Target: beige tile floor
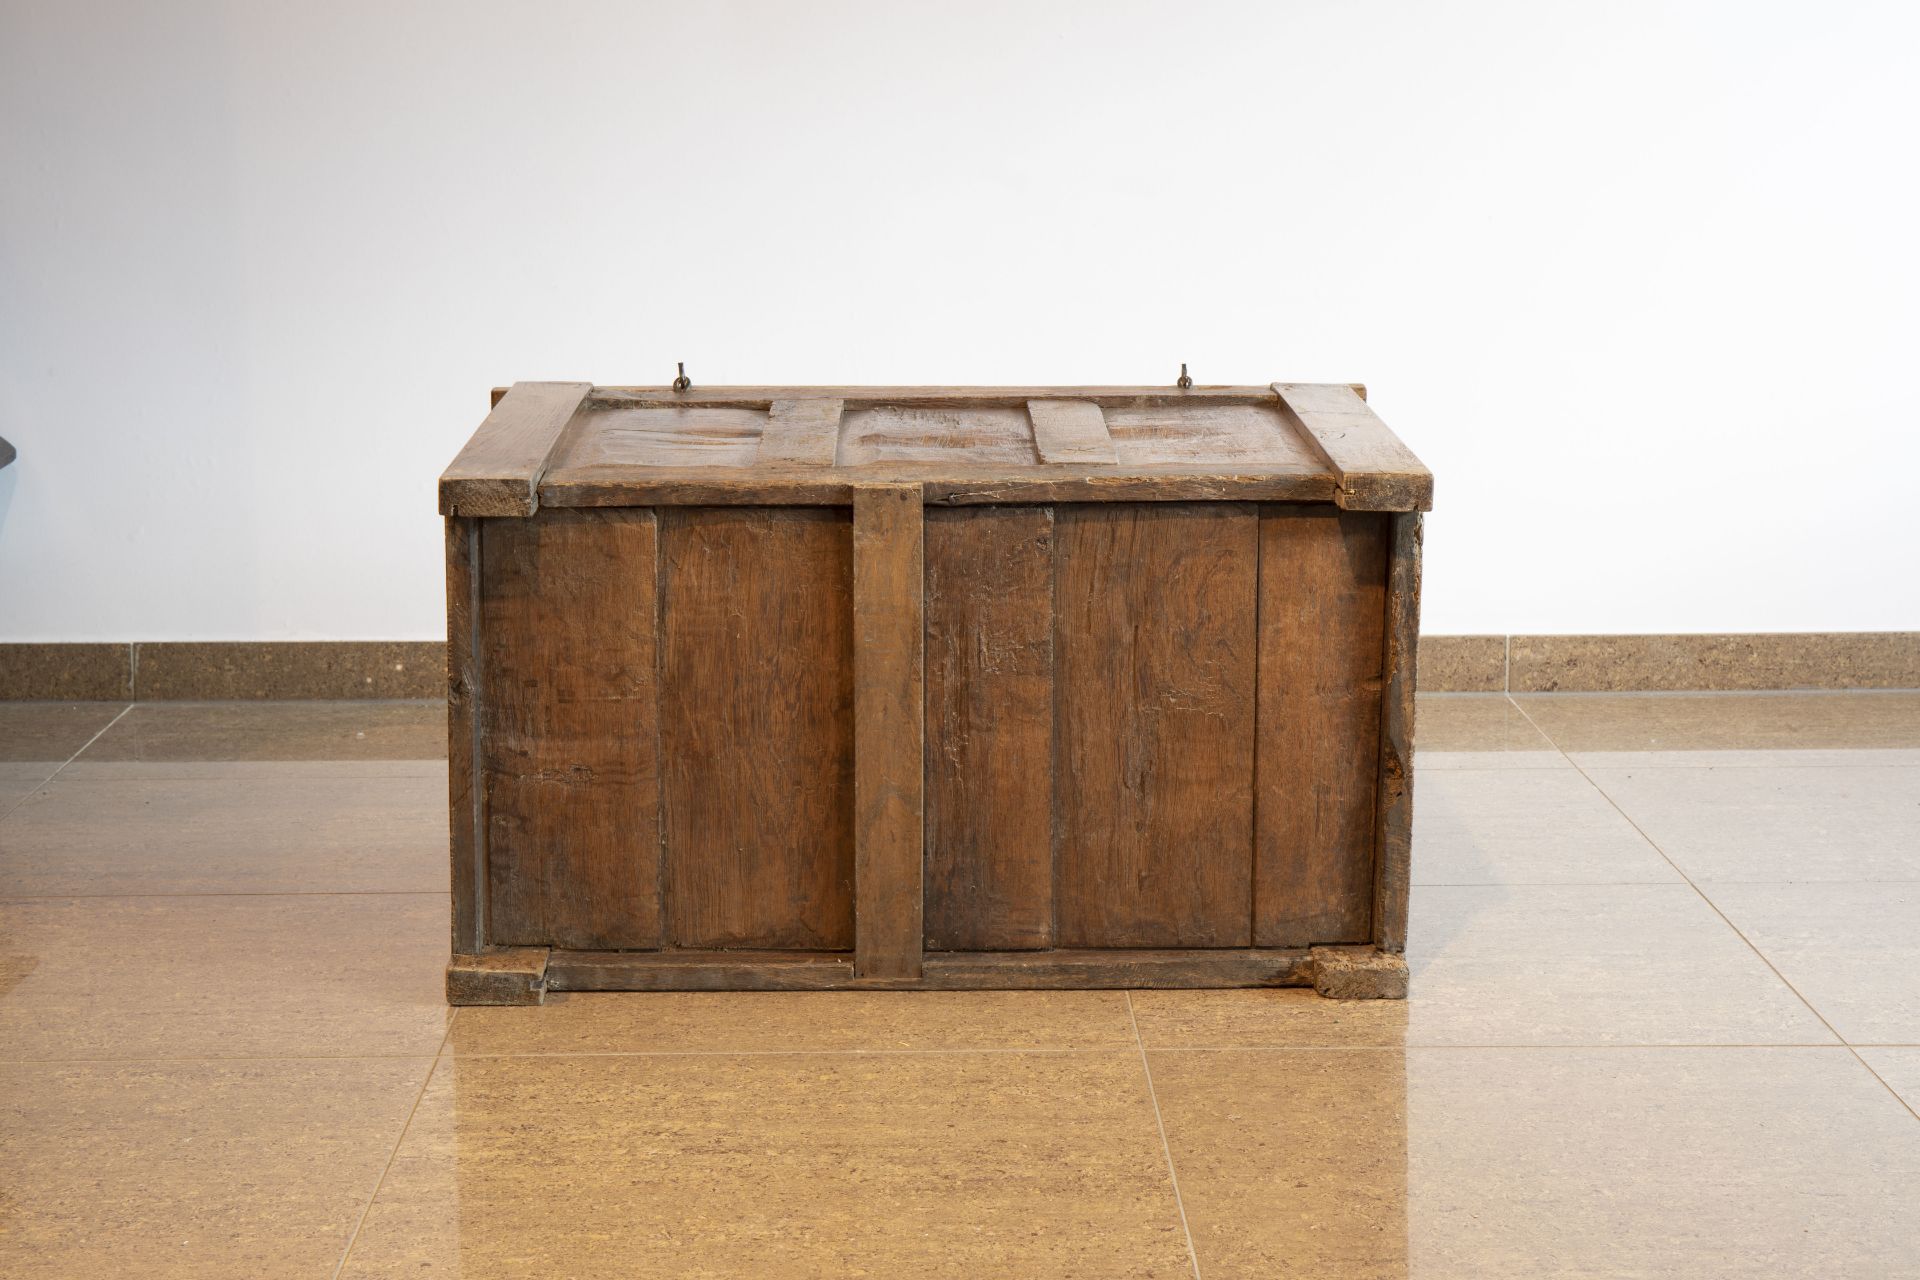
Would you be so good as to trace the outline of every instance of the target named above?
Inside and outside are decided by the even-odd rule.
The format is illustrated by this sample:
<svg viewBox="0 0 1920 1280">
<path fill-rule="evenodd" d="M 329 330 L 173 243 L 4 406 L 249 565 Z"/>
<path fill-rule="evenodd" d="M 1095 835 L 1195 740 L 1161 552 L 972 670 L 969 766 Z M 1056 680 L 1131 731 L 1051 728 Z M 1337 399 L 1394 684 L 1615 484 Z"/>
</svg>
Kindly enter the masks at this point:
<svg viewBox="0 0 1920 1280">
<path fill-rule="evenodd" d="M 571 996 L 539 1008 L 445 1010 L 439 994 L 446 926 L 441 708 L 431 704 L 0 705 L 0 1275 L 8 1277 L 1160 1277 L 1920 1277 L 1920 693 L 1830 695 L 1438 696 L 1421 699 L 1411 1001 L 1343 1006 L 1294 991 Z"/>
</svg>

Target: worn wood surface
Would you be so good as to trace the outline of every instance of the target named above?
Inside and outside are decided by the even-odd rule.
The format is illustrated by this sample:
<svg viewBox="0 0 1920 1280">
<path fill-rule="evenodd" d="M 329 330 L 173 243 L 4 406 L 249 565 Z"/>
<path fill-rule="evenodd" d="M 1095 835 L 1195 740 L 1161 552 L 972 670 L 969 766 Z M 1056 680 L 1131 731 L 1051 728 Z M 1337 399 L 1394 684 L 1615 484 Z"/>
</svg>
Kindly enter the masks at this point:
<svg viewBox="0 0 1920 1280">
<path fill-rule="evenodd" d="M 481 801 L 484 791 L 477 776 L 478 720 L 475 713 L 480 678 L 475 661 L 480 584 L 478 573 L 480 526 L 477 520 L 450 516 L 445 518 L 446 590 L 448 638 L 447 665 L 448 756 L 452 948 L 457 953 L 478 953 L 487 943 L 485 854 Z"/>
<path fill-rule="evenodd" d="M 830 467 L 836 462 L 844 404 L 839 399 L 778 399 L 770 405 L 756 461 L 763 467 Z"/>
<path fill-rule="evenodd" d="M 1040 461 L 1046 464 L 1112 464 L 1118 461 L 1103 411 L 1097 403 L 1081 400 L 1032 400 L 1027 405 L 1036 450 Z"/>
<path fill-rule="evenodd" d="M 1423 518 L 1418 512 L 1393 515 L 1388 582 L 1382 731 L 1379 758 L 1374 917 L 1374 942 L 1385 952 L 1403 952 L 1406 944 L 1413 818 L 1413 768 L 1416 667 L 1420 601 Z"/>
<path fill-rule="evenodd" d="M 1056 511 L 1057 811 L 1056 940 L 1066 947 L 1230 947 L 1250 945 L 1258 518 L 1253 506 L 1183 504 L 1063 507 Z"/>
<path fill-rule="evenodd" d="M 454 953 L 445 972 L 445 990 L 448 1003 L 455 1006 L 521 1006 L 542 1004 L 544 998 L 549 950 L 542 948 L 494 949 L 479 953 Z"/>
<path fill-rule="evenodd" d="M 471 516 L 529 516 L 538 508 L 538 485 L 564 430 L 592 389 L 589 383 L 517 383 L 496 404 L 484 422 L 441 477 L 439 489 L 441 514 Z"/>
<path fill-rule="evenodd" d="M 644 510 L 545 513 L 537 520 L 488 520 L 482 534 L 482 737 L 490 943 L 498 945 L 551 945 L 575 948 L 654 947 L 661 944 L 655 592 L 657 541 L 655 512 Z"/>
<path fill-rule="evenodd" d="M 924 521 L 918 486 L 865 486 L 856 491 L 853 510 L 853 602 L 854 622 L 856 974 L 877 977 L 915 977 L 921 963 L 924 847 Z"/>
<path fill-rule="evenodd" d="M 1389 517 L 1318 506 L 1268 506 L 1261 511 L 1259 672 L 1254 941 L 1259 946 L 1306 946 L 1323 943 L 1364 943 L 1372 938 L 1373 878 Z"/>
<path fill-rule="evenodd" d="M 962 407 L 978 405 L 1018 408 L 1033 400 L 1062 399 L 1086 400 L 1106 408 L 1178 404 L 1271 403 L 1274 394 L 1272 385 L 1198 385 L 1181 391 L 1170 383 L 1153 386 L 853 386 L 697 386 L 684 393 L 662 386 L 595 386 L 594 399 L 608 403 L 671 404 L 686 406 L 765 406 L 776 400 L 838 398 L 851 408 L 875 405 L 906 405 L 922 407 Z M 1355 393 L 1365 399 L 1363 384 L 1346 383 Z"/>
<path fill-rule="evenodd" d="M 955 408 L 888 405 L 847 411 L 844 417 L 839 454 L 839 465 L 854 468 L 918 466 L 928 475 L 981 466 L 1031 467 L 1036 460 L 1031 424 L 1024 409 L 986 406 Z"/>
<path fill-rule="evenodd" d="M 824 953 L 766 952 L 553 952 L 546 969 L 546 990 L 557 991 L 920 989 L 924 990 L 1124 989 L 1312 986 L 1314 979 L 1313 960 L 1305 950 L 1216 949 L 1212 950 L 1082 950 L 928 953 L 919 978 L 856 978 L 849 956 Z"/>
<path fill-rule="evenodd" d="M 551 472 L 541 488 L 541 504 L 548 507 L 761 505 L 850 506 L 856 483 L 921 482 L 928 504 L 953 506 L 1018 504 L 1205 501 L 1242 502 L 1332 501 L 1334 480 L 1321 464 L 1288 464 L 1229 471 L 1195 465 L 1140 467 L 1112 474 L 1056 474 L 1013 466 L 969 465 L 961 477 L 937 463 L 875 465 L 855 474 L 814 468 L 732 473 L 711 470 L 616 466 L 577 471 L 564 468 Z"/>
<path fill-rule="evenodd" d="M 1398 511 L 1431 509 L 1433 476 L 1353 389 L 1343 384 L 1278 384 L 1273 385 L 1284 413 L 1306 442 L 1318 451 L 1335 473 L 1339 486 L 1335 500 L 1342 507 L 1355 510 Z"/>
<path fill-rule="evenodd" d="M 1053 512 L 1047 507 L 931 508 L 926 512 L 926 939 L 928 948 L 948 950 L 1014 950 L 1049 946 L 1052 939 L 1053 873 Z"/>
<path fill-rule="evenodd" d="M 853 685 L 851 520 L 846 510 L 810 508 L 707 508 L 662 512 L 662 756 L 670 940 L 680 947 L 746 947 L 843 950 L 853 946 Z"/>
</svg>

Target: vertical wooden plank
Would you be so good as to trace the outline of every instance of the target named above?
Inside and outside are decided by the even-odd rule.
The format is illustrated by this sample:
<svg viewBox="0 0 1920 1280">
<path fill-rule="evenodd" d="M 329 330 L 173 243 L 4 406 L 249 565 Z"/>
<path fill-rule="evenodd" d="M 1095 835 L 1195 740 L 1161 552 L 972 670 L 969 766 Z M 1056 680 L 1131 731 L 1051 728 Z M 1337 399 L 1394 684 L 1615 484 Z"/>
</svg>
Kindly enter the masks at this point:
<svg viewBox="0 0 1920 1280">
<path fill-rule="evenodd" d="M 839 398 L 775 400 L 771 403 L 757 454 L 758 464 L 827 467 L 834 464 L 838 447 L 844 404 Z"/>
<path fill-rule="evenodd" d="M 646 948 L 660 946 L 655 595 L 657 525 L 649 509 L 545 512 L 531 520 L 488 520 L 483 532 L 484 696 L 483 718 L 492 943 L 583 948 Z"/>
<path fill-rule="evenodd" d="M 921 487 L 917 484 L 859 485 L 853 495 L 853 576 L 855 707 L 855 975 L 862 977 L 918 978 L 922 965 L 924 829 L 924 526 Z"/>
<path fill-rule="evenodd" d="M 1257 513 L 1245 504 L 1169 504 L 1061 506 L 1056 513 L 1058 759 L 1056 766 L 1059 835 L 1055 905 L 1057 944 L 1066 947 L 1238 947 L 1251 942 Z"/>
<path fill-rule="evenodd" d="M 933 950 L 1011 950 L 1044 948 L 1052 944 L 1053 880 L 1052 840 L 1054 700 L 1053 512 L 1047 507 L 981 507 L 926 510 L 926 946 Z"/>
<path fill-rule="evenodd" d="M 452 952 L 475 955 L 487 945 L 486 926 L 483 816 L 479 803 L 483 790 L 477 781 L 476 718 L 475 705 L 478 694 L 476 669 L 479 521 L 451 515 L 445 519 L 446 589 L 448 632 L 448 754 L 452 923 Z"/>
<path fill-rule="evenodd" d="M 1379 826 L 1377 835 L 1374 898 L 1374 941 L 1383 951 L 1403 952 L 1406 944 L 1413 812 L 1413 764 L 1416 668 L 1422 564 L 1423 518 L 1418 512 L 1393 515 L 1391 562 L 1388 579 L 1383 718 L 1379 760 Z"/>
<path fill-rule="evenodd" d="M 1370 941 L 1388 546 L 1390 517 L 1315 506 L 1266 506 L 1261 514 L 1255 941 L 1258 946 L 1290 947 Z"/>
<path fill-rule="evenodd" d="M 851 517 L 845 508 L 675 508 L 663 512 L 662 583 L 664 820 L 670 939 L 681 947 L 847 950 L 853 946 L 853 670 Z"/>
</svg>

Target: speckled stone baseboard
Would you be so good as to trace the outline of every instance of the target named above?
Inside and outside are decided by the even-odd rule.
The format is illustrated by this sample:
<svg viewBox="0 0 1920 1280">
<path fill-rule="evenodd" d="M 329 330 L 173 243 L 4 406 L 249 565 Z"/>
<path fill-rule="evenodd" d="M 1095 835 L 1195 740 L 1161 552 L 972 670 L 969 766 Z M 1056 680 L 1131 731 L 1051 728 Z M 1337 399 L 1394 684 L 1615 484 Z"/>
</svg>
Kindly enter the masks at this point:
<svg viewBox="0 0 1920 1280">
<path fill-rule="evenodd" d="M 1709 635 L 1567 636 L 1422 636 L 1419 649 L 1418 686 L 1421 692 L 1598 692 L 1920 688 L 1920 632 Z M 0 700 L 191 700 L 436 698 L 445 693 L 444 645 L 436 641 L 411 642 L 312 642 L 0 643 Z"/>
<path fill-rule="evenodd" d="M 1515 692 L 1568 692 L 1812 690 L 1920 688 L 1920 632 L 1885 633 L 1780 633 L 1620 636 L 1511 636 L 1508 657 L 1508 688 Z"/>
<path fill-rule="evenodd" d="M 412 642 L 151 642 L 131 644 L 0 644 L 0 699 L 125 700 L 395 699 L 443 697 L 445 693 L 445 645 L 439 641 Z"/>
</svg>

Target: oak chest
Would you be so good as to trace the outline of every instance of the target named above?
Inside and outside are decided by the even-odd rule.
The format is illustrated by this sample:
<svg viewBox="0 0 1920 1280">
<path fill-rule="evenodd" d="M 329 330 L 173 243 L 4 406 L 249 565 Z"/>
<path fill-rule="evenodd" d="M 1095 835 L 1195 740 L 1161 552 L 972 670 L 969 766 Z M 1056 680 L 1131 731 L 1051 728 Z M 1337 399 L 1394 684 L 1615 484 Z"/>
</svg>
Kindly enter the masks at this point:
<svg viewBox="0 0 1920 1280">
<path fill-rule="evenodd" d="M 454 1003 L 537 1002 L 547 990 L 1093 987 L 1311 985 L 1336 996 L 1404 995 L 1414 666 L 1422 520 L 1432 477 L 1347 384 L 1169 388 L 602 388 L 576 383 L 521 383 L 506 392 L 439 484 L 447 531 Z"/>
</svg>

